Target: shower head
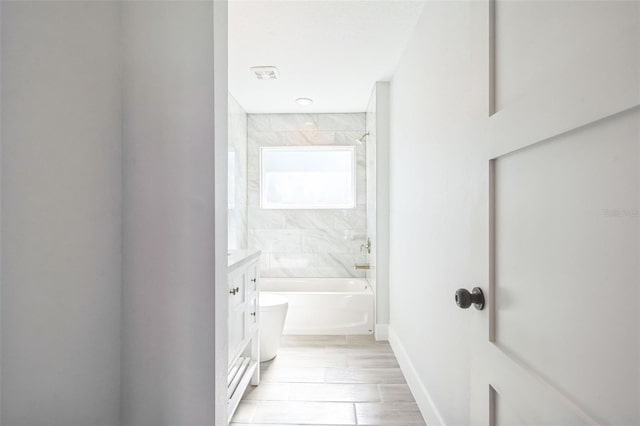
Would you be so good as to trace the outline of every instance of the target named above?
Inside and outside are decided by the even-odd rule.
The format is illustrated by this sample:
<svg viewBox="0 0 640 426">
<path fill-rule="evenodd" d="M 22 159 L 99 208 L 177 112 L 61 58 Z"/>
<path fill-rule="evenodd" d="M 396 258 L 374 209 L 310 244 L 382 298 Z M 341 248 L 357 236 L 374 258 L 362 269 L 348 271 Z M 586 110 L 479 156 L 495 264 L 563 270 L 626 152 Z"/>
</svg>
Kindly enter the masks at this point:
<svg viewBox="0 0 640 426">
<path fill-rule="evenodd" d="M 355 139 L 355 142 L 359 144 L 361 144 L 365 142 L 368 136 L 370 136 L 370 132 L 367 132 L 359 138 Z"/>
</svg>

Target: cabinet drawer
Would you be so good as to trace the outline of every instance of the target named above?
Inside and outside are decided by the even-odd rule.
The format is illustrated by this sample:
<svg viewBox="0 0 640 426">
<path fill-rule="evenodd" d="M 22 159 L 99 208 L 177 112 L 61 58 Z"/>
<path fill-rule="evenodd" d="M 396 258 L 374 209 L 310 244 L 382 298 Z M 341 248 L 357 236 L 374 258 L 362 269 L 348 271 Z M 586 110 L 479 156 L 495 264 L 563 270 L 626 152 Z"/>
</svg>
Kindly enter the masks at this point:
<svg viewBox="0 0 640 426">
<path fill-rule="evenodd" d="M 246 270 L 240 270 L 234 272 L 229 275 L 229 309 L 232 310 L 236 307 L 245 302 L 245 284 Z"/>
<path fill-rule="evenodd" d="M 259 269 L 258 262 L 250 264 L 247 268 L 247 291 L 248 295 L 251 295 L 257 291 L 257 287 L 259 279 Z"/>
</svg>

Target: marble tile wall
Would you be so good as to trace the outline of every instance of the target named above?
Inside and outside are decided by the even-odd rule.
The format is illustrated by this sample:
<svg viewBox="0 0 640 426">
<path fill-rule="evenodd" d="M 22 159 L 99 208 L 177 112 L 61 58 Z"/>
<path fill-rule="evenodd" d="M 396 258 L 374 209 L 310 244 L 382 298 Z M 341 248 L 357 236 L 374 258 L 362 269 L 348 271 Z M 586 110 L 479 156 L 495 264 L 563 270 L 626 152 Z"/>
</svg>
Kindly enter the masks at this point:
<svg viewBox="0 0 640 426">
<path fill-rule="evenodd" d="M 228 149 L 234 165 L 229 167 L 229 172 L 234 174 L 228 178 L 235 183 L 230 186 L 229 194 L 230 200 L 228 214 L 228 249 L 246 249 L 248 240 L 247 233 L 248 228 L 247 221 L 247 123 L 248 118 L 247 114 L 233 96 L 229 95 L 228 104 L 229 111 L 228 124 Z"/>
<path fill-rule="evenodd" d="M 354 270 L 354 264 L 366 262 L 366 256 L 360 252 L 360 246 L 366 239 L 366 145 L 354 142 L 365 132 L 365 113 L 350 113 L 346 114 L 248 114 L 248 247 L 263 250 L 261 275 L 267 277 L 365 277 L 364 272 Z M 260 208 L 259 177 L 259 148 L 265 146 L 302 146 L 307 145 L 356 145 L 357 172 L 357 207 L 353 209 L 283 210 L 268 210 Z"/>
</svg>

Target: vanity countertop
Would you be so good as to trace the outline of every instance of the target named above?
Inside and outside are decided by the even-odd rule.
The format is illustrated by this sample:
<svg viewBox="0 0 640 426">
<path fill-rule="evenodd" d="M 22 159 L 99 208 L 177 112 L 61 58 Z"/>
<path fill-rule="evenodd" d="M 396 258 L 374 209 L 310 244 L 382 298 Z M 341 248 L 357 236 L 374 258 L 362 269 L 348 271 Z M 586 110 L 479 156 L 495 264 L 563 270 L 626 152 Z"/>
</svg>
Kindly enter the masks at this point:
<svg viewBox="0 0 640 426">
<path fill-rule="evenodd" d="M 228 269 L 231 270 L 246 262 L 248 262 L 258 258 L 262 252 L 257 249 L 240 249 L 238 250 L 229 250 L 228 259 Z"/>
</svg>

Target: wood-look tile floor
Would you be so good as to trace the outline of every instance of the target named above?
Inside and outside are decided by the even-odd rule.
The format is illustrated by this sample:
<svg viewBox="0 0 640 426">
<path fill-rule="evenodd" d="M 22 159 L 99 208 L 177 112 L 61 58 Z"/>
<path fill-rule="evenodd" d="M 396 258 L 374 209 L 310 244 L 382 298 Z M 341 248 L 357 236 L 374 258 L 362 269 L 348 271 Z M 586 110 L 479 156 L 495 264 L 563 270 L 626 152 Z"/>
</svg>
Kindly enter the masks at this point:
<svg viewBox="0 0 640 426">
<path fill-rule="evenodd" d="M 232 420 L 233 426 L 280 425 L 390 425 L 403 426 L 426 425 L 423 419 L 388 342 L 376 342 L 372 336 L 283 336 L 278 356 L 273 360 L 261 364 L 261 384 L 257 387 L 249 387 Z"/>
</svg>

